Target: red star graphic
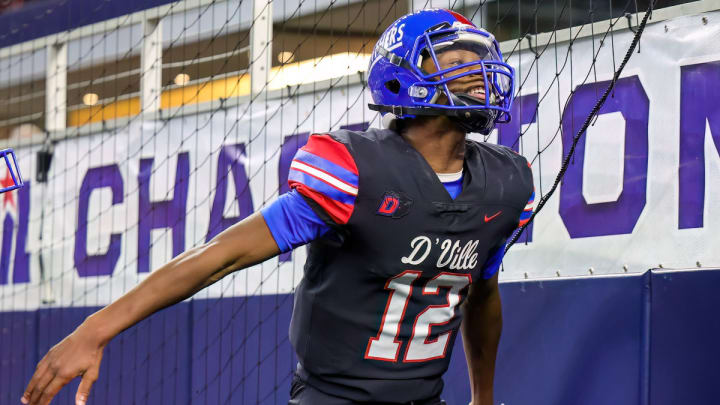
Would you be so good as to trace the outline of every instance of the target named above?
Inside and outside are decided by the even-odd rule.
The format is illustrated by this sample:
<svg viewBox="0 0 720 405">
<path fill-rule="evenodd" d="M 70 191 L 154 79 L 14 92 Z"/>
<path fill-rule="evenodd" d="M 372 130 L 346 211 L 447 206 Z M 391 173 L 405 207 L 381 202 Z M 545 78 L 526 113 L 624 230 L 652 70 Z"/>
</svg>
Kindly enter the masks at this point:
<svg viewBox="0 0 720 405">
<path fill-rule="evenodd" d="M 14 190 L 3 193 L 3 209 L 9 202 L 13 208 L 15 207 L 14 192 L 16 190 Z M 15 185 L 15 184 L 9 171 L 6 171 L 6 175 L 0 182 L 0 187 L 4 188 L 9 187 Z"/>
</svg>

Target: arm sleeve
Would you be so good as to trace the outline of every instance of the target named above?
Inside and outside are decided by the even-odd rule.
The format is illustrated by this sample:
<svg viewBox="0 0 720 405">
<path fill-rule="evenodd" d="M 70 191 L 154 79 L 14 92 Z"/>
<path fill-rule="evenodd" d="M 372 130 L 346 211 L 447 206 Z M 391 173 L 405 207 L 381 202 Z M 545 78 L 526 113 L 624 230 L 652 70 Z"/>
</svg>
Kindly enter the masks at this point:
<svg viewBox="0 0 720 405">
<path fill-rule="evenodd" d="M 289 187 L 305 197 L 313 201 L 318 208 L 336 224 L 343 225 L 347 223 L 353 212 L 358 191 L 358 170 L 353 158 L 346 146 L 329 135 L 311 135 L 306 145 L 299 150 L 291 163 L 288 179 Z"/>
<path fill-rule="evenodd" d="M 281 252 L 287 252 L 297 247 L 319 238 L 329 231 L 330 227 L 312 210 L 303 197 L 296 190 L 292 190 L 280 196 L 275 202 L 261 210 L 262 214 L 269 229 Z"/>
<path fill-rule="evenodd" d="M 503 260 L 505 251 L 506 243 L 501 243 L 503 244 L 496 248 L 491 251 L 489 256 L 483 266 L 483 278 L 488 279 L 492 278 L 498 271 Z"/>
</svg>

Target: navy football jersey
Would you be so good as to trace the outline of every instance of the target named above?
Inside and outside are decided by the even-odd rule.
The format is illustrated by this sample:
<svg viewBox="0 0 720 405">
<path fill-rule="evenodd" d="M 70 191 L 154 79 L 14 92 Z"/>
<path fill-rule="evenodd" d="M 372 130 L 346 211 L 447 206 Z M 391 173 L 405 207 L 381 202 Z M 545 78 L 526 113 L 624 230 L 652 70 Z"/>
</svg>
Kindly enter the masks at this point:
<svg viewBox="0 0 720 405">
<path fill-rule="evenodd" d="M 295 293 L 295 306 L 290 328 L 291 341 L 300 360 L 299 373 L 304 380 L 324 392 L 357 401 L 406 402 L 439 395 L 443 386 L 441 376 L 446 371 L 461 320 L 460 306 L 471 283 L 484 278 L 483 265 L 491 251 L 498 248 L 517 227 L 533 190 L 532 173 L 525 158 L 504 147 L 467 140 L 462 191 L 454 201 L 423 156 L 392 130 L 370 130 L 366 132 L 340 131 L 311 137 L 292 162 L 289 177 L 290 186 L 300 192 L 310 205 L 335 231 L 310 244 L 304 276 Z"/>
</svg>

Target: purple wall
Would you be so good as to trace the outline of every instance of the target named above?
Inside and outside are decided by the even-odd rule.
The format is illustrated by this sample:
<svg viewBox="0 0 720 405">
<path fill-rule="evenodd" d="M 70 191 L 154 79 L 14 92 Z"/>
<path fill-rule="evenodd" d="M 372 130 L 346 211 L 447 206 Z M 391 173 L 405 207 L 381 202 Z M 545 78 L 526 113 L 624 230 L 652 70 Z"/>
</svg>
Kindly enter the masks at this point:
<svg viewBox="0 0 720 405">
<path fill-rule="evenodd" d="M 720 302 L 716 287 L 720 281 L 720 269 L 682 272 L 664 271 L 618 277 L 581 278 L 501 283 L 504 315 L 504 328 L 497 367 L 496 400 L 508 404 L 561 405 L 584 405 L 711 404 L 720 396 L 716 359 L 720 358 L 720 325 L 716 312 Z M 186 301 L 163 311 L 121 334 L 107 348 L 100 376 L 89 403 L 114 404 L 206 404 L 233 403 L 286 404 L 291 376 L 296 360 L 287 337 L 292 304 L 291 294 Z M 97 308 L 59 308 L 25 312 L 0 312 L 0 405 L 16 404 L 39 358 Z M 469 389 L 461 339 L 457 340 L 443 395 L 449 405 L 469 402 Z M 55 404 L 72 404 L 77 381 L 62 391 Z"/>
</svg>

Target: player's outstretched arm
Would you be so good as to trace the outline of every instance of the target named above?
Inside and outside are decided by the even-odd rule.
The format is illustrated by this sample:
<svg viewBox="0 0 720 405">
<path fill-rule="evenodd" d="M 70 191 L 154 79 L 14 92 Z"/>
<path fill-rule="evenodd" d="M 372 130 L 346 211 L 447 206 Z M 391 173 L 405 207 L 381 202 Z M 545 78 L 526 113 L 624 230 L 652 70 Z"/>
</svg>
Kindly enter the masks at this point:
<svg viewBox="0 0 720 405">
<path fill-rule="evenodd" d="M 493 405 L 493 386 L 496 356 L 502 328 L 502 320 L 501 301 L 498 286 L 498 274 L 496 273 L 492 278 L 475 282 L 469 288 L 468 296 L 463 305 L 463 320 L 461 326 L 464 346 L 470 379 L 472 398 L 471 405 Z"/>
<path fill-rule="evenodd" d="M 23 404 L 48 404 L 61 388 L 77 376 L 83 377 L 76 395 L 76 405 L 82 405 L 86 403 L 92 385 L 97 379 L 104 348 L 113 337 L 157 311 L 181 301 L 232 272 L 263 261 L 280 252 L 261 214 L 258 212 L 229 228 L 207 243 L 188 250 L 153 272 L 141 283 L 113 303 L 90 316 L 72 333 L 52 348 L 39 363 L 22 397 Z"/>
</svg>

